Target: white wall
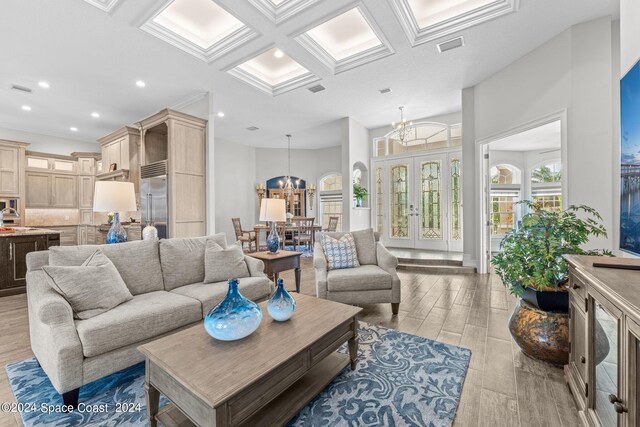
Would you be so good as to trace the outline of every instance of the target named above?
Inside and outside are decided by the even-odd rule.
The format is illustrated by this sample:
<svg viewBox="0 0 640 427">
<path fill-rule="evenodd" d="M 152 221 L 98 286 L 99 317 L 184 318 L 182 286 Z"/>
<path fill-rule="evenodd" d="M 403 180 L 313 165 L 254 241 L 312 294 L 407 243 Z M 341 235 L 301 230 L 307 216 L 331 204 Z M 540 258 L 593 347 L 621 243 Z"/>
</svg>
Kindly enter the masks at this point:
<svg viewBox="0 0 640 427">
<path fill-rule="evenodd" d="M 615 71 L 612 65 L 613 50 L 619 49 L 611 32 L 616 28 L 608 16 L 572 27 L 474 87 L 463 91 L 463 151 L 465 176 L 477 177 L 475 168 L 480 152 L 475 144 L 566 109 L 567 113 L 567 179 L 567 196 L 569 204 L 587 204 L 602 213 L 606 227 L 611 233 L 614 224 L 613 213 L 612 139 L 614 134 L 614 124 L 612 108 L 616 95 L 611 81 Z M 465 213 L 464 246 L 466 259 L 477 260 L 480 246 L 476 238 L 479 234 L 479 199 L 482 189 L 476 179 L 465 179 L 464 184 L 464 209 Z M 613 249 L 613 240 L 595 239 L 592 246 Z"/>
<path fill-rule="evenodd" d="M 26 150 L 53 154 L 68 155 L 73 152 L 95 152 L 100 153 L 101 149 L 97 142 L 86 142 L 33 133 L 22 131 L 3 128 L 0 128 L 0 139 L 10 140 L 30 143 Z"/>
<path fill-rule="evenodd" d="M 235 235 L 231 221 L 231 217 L 240 217 L 244 229 L 251 229 L 256 220 L 257 204 L 257 197 L 254 190 L 256 181 L 256 148 L 220 139 L 215 139 L 214 181 L 215 185 L 215 216 L 216 232 L 226 232 L 228 242 L 235 242 Z"/>
<path fill-rule="evenodd" d="M 358 161 L 367 166 L 367 175 L 370 162 L 371 141 L 368 129 L 349 117 L 348 122 L 348 157 L 347 170 L 343 170 L 343 209 L 348 206 L 349 218 L 349 230 L 355 231 L 369 228 L 371 223 L 370 212 L 370 208 L 355 208 L 353 200 L 353 167 Z M 344 179 L 348 177 L 348 180 Z"/>
<path fill-rule="evenodd" d="M 292 149 L 291 160 L 291 175 L 305 180 L 307 185 L 312 184 L 319 185 L 318 180 L 324 175 L 331 172 L 336 173 L 342 173 L 341 156 L 341 146 L 319 149 Z M 269 179 L 287 174 L 287 149 L 261 148 L 255 148 L 255 183 L 264 183 Z M 316 191 L 313 209 L 310 209 L 307 201 L 307 216 L 319 218 L 318 195 Z M 258 206 L 256 206 L 255 215 L 255 222 L 258 218 Z"/>
<path fill-rule="evenodd" d="M 625 75 L 640 58 L 640 2 L 637 0 L 621 0 L 620 3 L 620 61 L 621 75 Z"/>
</svg>

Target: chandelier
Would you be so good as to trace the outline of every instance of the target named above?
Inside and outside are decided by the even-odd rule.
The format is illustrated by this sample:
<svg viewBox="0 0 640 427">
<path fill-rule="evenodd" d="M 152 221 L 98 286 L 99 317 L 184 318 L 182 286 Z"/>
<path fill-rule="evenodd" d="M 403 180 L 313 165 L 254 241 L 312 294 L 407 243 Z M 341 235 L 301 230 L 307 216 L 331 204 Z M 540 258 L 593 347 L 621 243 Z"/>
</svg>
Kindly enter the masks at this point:
<svg viewBox="0 0 640 427">
<path fill-rule="evenodd" d="M 294 184 L 294 182 L 291 177 L 291 135 L 287 134 L 286 136 L 288 140 L 288 173 L 284 180 L 279 182 L 281 188 L 284 192 L 285 198 L 288 199 L 293 195 L 295 190 L 298 190 L 300 182 L 299 178 Z"/>
<path fill-rule="evenodd" d="M 400 122 L 398 123 L 392 122 L 391 126 L 392 126 L 397 133 L 398 138 L 401 143 L 404 143 L 406 138 L 413 129 L 413 123 L 411 122 L 408 123 L 405 121 L 403 112 L 404 106 L 399 107 L 400 113 Z"/>
</svg>

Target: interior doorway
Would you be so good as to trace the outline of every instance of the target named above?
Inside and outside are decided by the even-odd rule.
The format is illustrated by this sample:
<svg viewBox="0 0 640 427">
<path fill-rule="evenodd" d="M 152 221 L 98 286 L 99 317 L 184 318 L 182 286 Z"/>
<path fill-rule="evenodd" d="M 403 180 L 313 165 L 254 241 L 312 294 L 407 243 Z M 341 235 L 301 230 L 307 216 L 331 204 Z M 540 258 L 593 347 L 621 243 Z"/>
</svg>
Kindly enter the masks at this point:
<svg viewBox="0 0 640 427">
<path fill-rule="evenodd" d="M 481 157 L 480 177 L 482 192 L 480 212 L 480 253 L 486 255 L 480 257 L 478 268 L 479 273 L 487 272 L 492 254 L 500 250 L 500 242 L 505 236 L 522 226 L 522 219 L 528 212 L 526 206 L 517 203 L 525 199 L 537 203 L 541 209 L 558 211 L 567 207 L 567 201 L 565 140 L 566 142 L 565 117 L 564 112 L 513 130 L 488 140 L 480 142 Z"/>
<path fill-rule="evenodd" d="M 462 159 L 460 149 L 400 156 L 389 159 L 373 159 L 372 164 L 372 179 L 375 188 L 372 197 L 372 221 L 384 244 L 389 247 L 444 251 L 462 251 Z"/>
</svg>

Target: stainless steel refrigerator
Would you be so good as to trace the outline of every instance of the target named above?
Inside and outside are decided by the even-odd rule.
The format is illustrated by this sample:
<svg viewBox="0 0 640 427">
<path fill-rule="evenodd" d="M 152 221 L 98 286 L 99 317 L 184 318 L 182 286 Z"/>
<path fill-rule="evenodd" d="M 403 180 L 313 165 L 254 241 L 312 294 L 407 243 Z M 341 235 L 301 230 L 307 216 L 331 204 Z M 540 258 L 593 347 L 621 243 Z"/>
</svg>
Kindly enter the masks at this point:
<svg viewBox="0 0 640 427">
<path fill-rule="evenodd" d="M 142 216 L 141 218 L 145 225 L 153 225 L 157 228 L 159 238 L 169 238 L 168 227 L 168 205 L 167 197 L 168 185 L 167 174 L 159 176 L 149 177 L 141 179 L 140 195 Z"/>
</svg>

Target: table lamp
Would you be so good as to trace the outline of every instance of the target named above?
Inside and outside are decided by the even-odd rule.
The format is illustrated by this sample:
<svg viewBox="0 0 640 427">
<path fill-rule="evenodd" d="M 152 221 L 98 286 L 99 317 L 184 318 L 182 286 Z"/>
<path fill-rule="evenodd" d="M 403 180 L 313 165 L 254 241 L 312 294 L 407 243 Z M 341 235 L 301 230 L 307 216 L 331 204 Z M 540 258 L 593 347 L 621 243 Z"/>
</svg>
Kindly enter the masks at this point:
<svg viewBox="0 0 640 427">
<path fill-rule="evenodd" d="M 263 198 L 261 204 L 259 221 L 270 221 L 272 225 L 270 233 L 267 239 L 267 246 L 271 254 L 277 254 L 280 243 L 280 240 L 277 231 L 276 222 L 282 222 L 286 220 L 286 216 L 285 199 L 279 199 Z"/>
<path fill-rule="evenodd" d="M 120 223 L 119 212 L 129 212 L 137 210 L 134 184 L 129 182 L 109 181 L 96 181 L 95 185 L 93 210 L 96 212 L 114 212 L 112 225 L 107 235 L 106 243 L 110 244 L 126 242 L 128 239 L 126 230 Z"/>
</svg>

